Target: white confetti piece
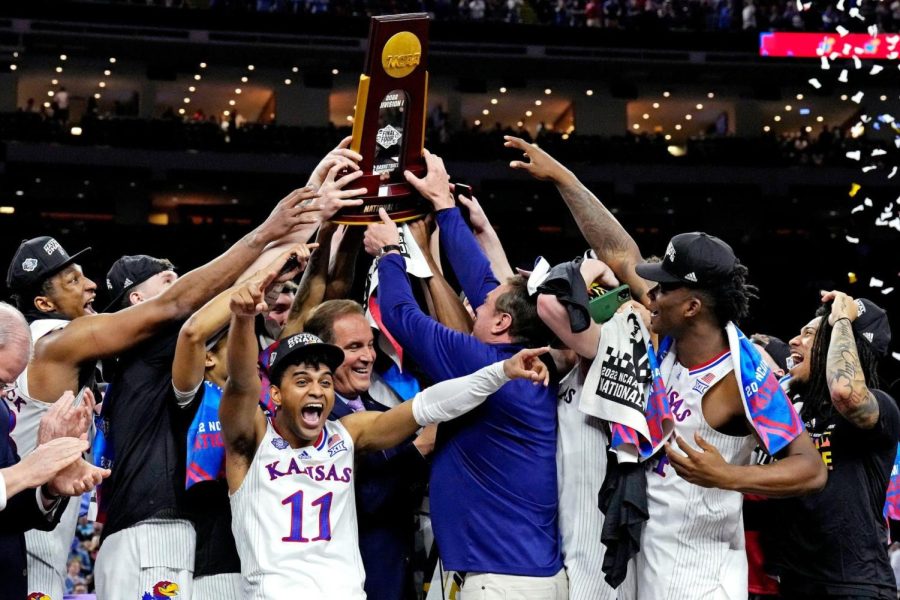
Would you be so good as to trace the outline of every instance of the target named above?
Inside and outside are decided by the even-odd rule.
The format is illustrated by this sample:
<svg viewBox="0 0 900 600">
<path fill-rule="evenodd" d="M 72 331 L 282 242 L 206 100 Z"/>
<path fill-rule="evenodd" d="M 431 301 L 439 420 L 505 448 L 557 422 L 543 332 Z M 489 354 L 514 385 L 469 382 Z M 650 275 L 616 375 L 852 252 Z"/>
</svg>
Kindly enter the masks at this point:
<svg viewBox="0 0 900 600">
<path fill-rule="evenodd" d="M 853 237 L 848 235 L 844 237 L 848 243 L 854 244 L 858 244 L 859 242 L 859 238 Z"/>
<path fill-rule="evenodd" d="M 889 49 L 893 50 L 896 45 L 900 42 L 900 35 L 888 35 L 886 39 Z"/>
<path fill-rule="evenodd" d="M 872 120 L 870 116 L 864 114 L 860 116 L 860 119 L 862 123 L 868 123 Z"/>
<path fill-rule="evenodd" d="M 862 47 L 854 47 L 853 50 L 854 54 L 859 55 L 865 53 L 866 50 Z M 859 66 L 855 67 L 859 69 Z M 856 58 L 858 57 L 853 57 Z"/>
<path fill-rule="evenodd" d="M 846 157 L 852 160 L 854 160 L 859 161 L 861 156 L 861 152 L 857 150 L 858 151 L 851 151 L 846 153 Z"/>
<path fill-rule="evenodd" d="M 849 11 L 848 11 L 850 16 L 857 19 L 864 20 L 864 17 L 861 15 L 858 7 L 851 7 Z"/>
<path fill-rule="evenodd" d="M 881 280 L 874 277 L 871 277 L 869 284 L 870 287 L 880 288 L 883 287 L 884 282 Z"/>
<path fill-rule="evenodd" d="M 900 231 L 900 218 L 896 218 L 891 220 L 888 224 L 890 227 L 898 231 Z"/>
<path fill-rule="evenodd" d="M 873 24 L 868 27 L 868 31 L 871 37 L 875 38 L 878 34 L 878 26 Z"/>
<path fill-rule="evenodd" d="M 895 165 L 892 169 L 890 173 L 887 177 L 889 178 L 887 179 L 892 179 L 897 173 L 898 169 L 899 168 Z M 900 201 L 897 202 L 900 203 Z"/>
<path fill-rule="evenodd" d="M 803 8 L 801 0 L 797 0 L 796 2 L 797 10 L 800 12 L 802 12 Z"/>
<path fill-rule="evenodd" d="M 843 83 L 847 83 L 848 79 L 848 71 L 844 68 L 839 75 L 838 80 Z"/>
<path fill-rule="evenodd" d="M 900 148 L 900 137 L 895 137 L 894 143 L 897 148 Z"/>
<path fill-rule="evenodd" d="M 887 295 L 891 293 L 894 289 L 893 287 L 887 287 L 889 288 L 885 288 L 880 292 L 884 295 Z"/>
<path fill-rule="evenodd" d="M 851 214 L 855 214 L 861 212 L 865 210 L 865 207 L 861 205 L 858 205 L 851 210 Z"/>
<path fill-rule="evenodd" d="M 810 85 L 816 89 L 821 89 L 822 85 L 822 84 L 815 78 L 809 80 Z"/>
<path fill-rule="evenodd" d="M 866 197 L 863 203 L 863 204 L 868 207 L 872 207 L 873 206 L 873 202 L 870 198 Z"/>
<path fill-rule="evenodd" d="M 872 151 L 871 155 L 872 157 L 885 155 L 886 151 L 882 149 L 876 149 Z"/>
<path fill-rule="evenodd" d="M 824 56 L 823 55 L 820 59 L 820 65 L 822 70 L 829 70 L 830 68 L 830 64 L 828 58 Z"/>
<path fill-rule="evenodd" d="M 831 60 L 833 61 L 841 57 L 841 55 L 840 53 L 835 51 L 836 52 L 832 52 L 829 56 L 829 60 Z"/>
<path fill-rule="evenodd" d="M 869 74 L 870 76 L 874 76 L 878 74 L 884 70 L 884 68 L 880 65 L 874 65 L 870 71 Z"/>
<path fill-rule="evenodd" d="M 858 56 L 854 56 L 852 57 L 855 69 L 859 70 L 862 66 L 862 62 Z"/>
<path fill-rule="evenodd" d="M 855 103 L 859 104 L 863 98 L 865 94 L 861 91 L 860 91 L 850 98 Z"/>
<path fill-rule="evenodd" d="M 852 50 L 852 48 L 851 44 L 847 43 L 845 43 L 842 50 L 842 55 L 846 56 L 850 54 Z"/>
<path fill-rule="evenodd" d="M 888 53 L 887 57 L 889 60 L 893 60 L 897 59 L 900 54 L 899 52 L 894 51 Z"/>
<path fill-rule="evenodd" d="M 893 358 L 899 361 L 900 361 L 900 353 L 894 352 L 893 351 L 892 356 Z"/>
<path fill-rule="evenodd" d="M 840 25 L 836 26 L 836 30 L 840 36 L 841 37 L 845 37 L 849 32 L 849 30 L 844 27 Z"/>
<path fill-rule="evenodd" d="M 844 4 L 844 0 L 840 0 L 836 6 L 837 10 L 842 11 L 846 10 L 845 9 Z"/>
<path fill-rule="evenodd" d="M 871 171 L 877 169 L 877 166 L 871 165 L 868 166 L 862 168 L 862 173 L 866 173 Z"/>
</svg>

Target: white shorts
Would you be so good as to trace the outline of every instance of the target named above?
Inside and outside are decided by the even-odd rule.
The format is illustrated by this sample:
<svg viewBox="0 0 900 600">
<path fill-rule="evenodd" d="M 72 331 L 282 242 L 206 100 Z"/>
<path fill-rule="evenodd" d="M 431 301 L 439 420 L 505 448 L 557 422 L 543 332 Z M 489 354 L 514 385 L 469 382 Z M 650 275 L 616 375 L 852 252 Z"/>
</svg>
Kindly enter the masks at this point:
<svg viewBox="0 0 900 600">
<path fill-rule="evenodd" d="M 242 576 L 238 573 L 228 573 L 224 574 L 211 575 L 194 578 L 192 596 L 193 600 L 241 600 L 242 596 Z"/>
<path fill-rule="evenodd" d="M 471 573 L 467 574 L 459 596 L 460 600 L 568 600 L 568 581 L 564 570 L 560 570 L 557 574 L 551 577 L 537 577 L 482 573 Z"/>
<path fill-rule="evenodd" d="M 147 594 L 151 597 L 164 596 L 176 597 L 180 600 L 191 600 L 195 554 L 196 534 L 193 526 L 188 520 L 172 519 L 151 519 L 111 535 L 105 539 L 98 553 L 94 570 L 97 600 L 117 600 L 127 598 L 140 598 Z"/>
<path fill-rule="evenodd" d="M 52 600 L 62 600 L 65 592 L 65 580 L 67 573 L 67 561 L 75 534 L 81 501 L 81 497 L 74 497 L 69 500 L 68 505 L 56 527 L 50 531 L 30 530 L 26 532 L 28 596 L 40 597 L 46 596 Z"/>
</svg>

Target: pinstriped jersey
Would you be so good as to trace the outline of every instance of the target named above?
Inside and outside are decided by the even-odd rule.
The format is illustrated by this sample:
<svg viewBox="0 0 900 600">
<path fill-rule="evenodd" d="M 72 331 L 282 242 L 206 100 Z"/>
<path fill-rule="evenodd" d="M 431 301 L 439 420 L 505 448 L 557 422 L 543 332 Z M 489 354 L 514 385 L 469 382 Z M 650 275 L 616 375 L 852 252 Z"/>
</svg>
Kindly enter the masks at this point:
<svg viewBox="0 0 900 600">
<path fill-rule="evenodd" d="M 636 558 L 637 597 L 663 600 L 747 598 L 748 579 L 742 515 L 742 495 L 738 492 L 696 486 L 679 477 L 663 454 L 661 459 L 653 461 L 647 474 L 649 519 L 643 531 L 640 551 Z M 674 418 L 676 434 L 695 448 L 694 432 L 699 432 L 704 439 L 718 450 L 726 461 L 732 464 L 749 464 L 750 455 L 757 442 L 752 436 L 735 437 L 718 432 L 707 423 L 703 415 L 702 402 L 705 393 L 733 370 L 731 354 L 727 351 L 704 365 L 691 370 L 676 362 L 667 382 L 667 394 Z"/>
<path fill-rule="evenodd" d="M 559 501 L 559 521 L 563 559 L 569 582 L 569 600 L 614 600 L 617 592 L 606 583 L 601 568 L 605 552 L 601 539 L 604 517 L 598 507 L 598 494 L 606 474 L 608 437 L 600 419 L 582 412 L 578 408 L 585 375 L 580 363 L 576 365 L 559 383 L 558 402 L 558 419 L 557 458 Z"/>
<path fill-rule="evenodd" d="M 365 576 L 359 549 L 353 477 L 354 459 L 352 438 L 340 422 L 328 420 L 315 443 L 303 448 L 292 448 L 269 421 L 264 436 L 239 489 L 231 495 L 232 528 L 241 562 L 245 598 L 264 600 L 292 599 L 298 597 L 360 600 L 366 597 L 363 588 Z"/>
</svg>

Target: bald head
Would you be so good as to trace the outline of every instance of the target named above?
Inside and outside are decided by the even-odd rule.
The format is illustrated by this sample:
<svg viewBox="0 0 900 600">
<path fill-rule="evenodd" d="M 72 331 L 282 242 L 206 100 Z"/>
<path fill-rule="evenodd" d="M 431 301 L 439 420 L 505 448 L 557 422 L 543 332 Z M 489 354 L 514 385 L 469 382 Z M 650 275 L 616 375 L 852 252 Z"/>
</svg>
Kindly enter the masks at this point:
<svg viewBox="0 0 900 600">
<path fill-rule="evenodd" d="M 26 367 L 31 354 L 32 343 L 29 327 L 22 313 L 10 305 L 4 302 L 0 302 L 0 384 L 8 384 L 13 383 Z"/>
</svg>

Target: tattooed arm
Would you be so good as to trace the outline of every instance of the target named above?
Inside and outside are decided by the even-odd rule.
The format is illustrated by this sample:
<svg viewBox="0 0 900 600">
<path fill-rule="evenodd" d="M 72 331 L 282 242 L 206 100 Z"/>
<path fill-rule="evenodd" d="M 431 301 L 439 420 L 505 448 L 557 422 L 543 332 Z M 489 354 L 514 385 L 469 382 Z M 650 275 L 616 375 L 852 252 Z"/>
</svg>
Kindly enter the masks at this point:
<svg viewBox="0 0 900 600">
<path fill-rule="evenodd" d="M 511 161 L 510 167 L 524 170 L 537 179 L 551 181 L 555 184 L 587 242 L 596 253 L 598 259 L 608 264 L 620 281 L 629 285 L 634 298 L 646 306 L 650 302 L 648 297 L 649 285 L 635 273 L 635 266 L 643 262 L 638 245 L 613 215 L 587 187 L 583 185 L 573 173 L 540 148 L 519 138 L 505 135 L 505 146 L 522 151 L 527 161 Z"/>
<path fill-rule="evenodd" d="M 831 313 L 828 319 L 833 328 L 827 354 L 826 373 L 832 402 L 836 410 L 845 418 L 857 427 L 863 429 L 872 429 L 879 420 L 879 406 L 877 400 L 867 386 L 857 351 L 855 338 L 852 329 L 852 322 L 858 316 L 856 304 L 853 299 L 841 292 L 832 291 L 823 294 L 823 302 L 833 301 Z"/>
</svg>

